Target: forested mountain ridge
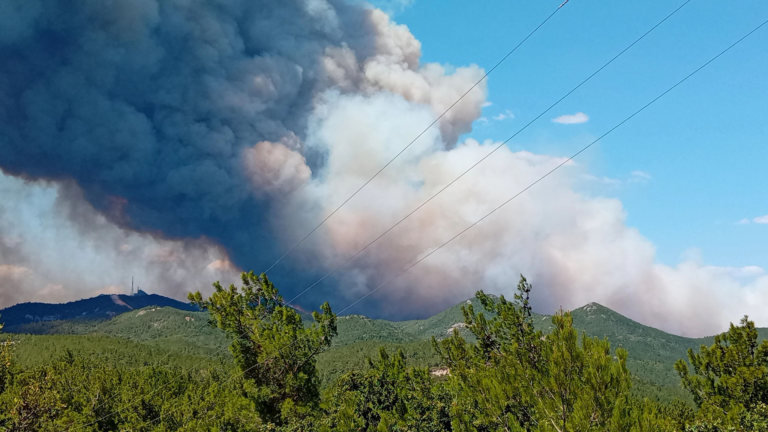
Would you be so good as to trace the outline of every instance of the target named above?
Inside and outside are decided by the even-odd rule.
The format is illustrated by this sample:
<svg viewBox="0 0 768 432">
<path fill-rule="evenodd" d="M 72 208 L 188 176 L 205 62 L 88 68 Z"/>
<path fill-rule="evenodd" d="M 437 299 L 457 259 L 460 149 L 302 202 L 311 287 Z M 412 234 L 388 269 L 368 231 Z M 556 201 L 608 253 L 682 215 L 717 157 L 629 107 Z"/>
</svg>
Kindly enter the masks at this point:
<svg viewBox="0 0 768 432">
<path fill-rule="evenodd" d="M 64 334 L 76 335 L 93 334 L 132 339 L 140 342 L 175 339 L 194 338 L 194 343 L 202 346 L 221 347 L 228 344 L 222 332 L 208 326 L 209 315 L 188 304 L 160 295 L 116 295 L 125 305 L 115 303 L 114 295 L 104 295 L 63 304 L 23 303 L 0 310 L 0 321 L 5 324 L 5 332 L 10 333 L 45 335 Z M 614 348 L 622 347 L 628 350 L 631 356 L 663 362 L 672 362 L 684 355 L 688 348 L 695 348 L 712 343 L 714 337 L 692 338 L 676 335 L 636 322 L 595 302 L 571 311 L 575 327 L 592 337 L 607 338 Z M 471 337 L 464 329 L 464 318 L 461 308 L 471 303 L 476 311 L 482 311 L 482 307 L 474 297 L 428 318 L 419 320 L 395 321 L 372 319 L 362 315 L 345 315 L 338 318 L 338 334 L 333 341 L 333 347 L 342 347 L 360 342 L 408 343 L 430 340 L 433 335 L 439 340 L 448 336 L 454 328 Z M 534 314 L 533 318 L 537 327 L 547 334 L 552 328 L 551 315 Z M 760 328 L 758 332 L 761 340 L 768 338 L 768 329 Z M 302 314 L 303 319 L 311 321 L 310 314 Z"/>
<path fill-rule="evenodd" d="M 34 363 L 53 358 L 68 349 L 85 354 L 96 352 L 115 352 L 120 339 L 130 339 L 133 347 L 146 347 L 145 356 L 164 359 L 168 364 L 190 364 L 185 357 L 199 361 L 209 358 L 217 362 L 232 357 L 227 348 L 230 342 L 223 332 L 210 326 L 208 312 L 193 311 L 190 305 L 157 295 L 121 296 L 130 306 L 149 302 L 170 305 L 166 307 L 149 306 L 124 312 L 114 316 L 93 314 L 73 319 L 34 322 L 6 327 L 19 342 L 18 349 L 22 363 Z M 318 367 L 324 383 L 329 383 L 348 371 L 366 369 L 368 357 L 376 357 L 379 347 L 384 346 L 391 352 L 401 348 L 411 365 L 433 367 L 440 366 L 440 358 L 433 352 L 429 341 L 434 336 L 439 340 L 448 337 L 455 327 L 467 339 L 474 338 L 464 327 L 464 318 L 461 307 L 471 303 L 477 312 L 483 310 L 478 300 L 473 297 L 427 319 L 403 321 L 372 319 L 358 314 L 338 317 L 338 335 L 334 338 L 332 348 L 318 356 Z M 574 327 L 592 337 L 607 338 L 614 349 L 621 347 L 629 352 L 627 365 L 633 375 L 635 391 L 655 399 L 669 401 L 676 397 L 688 400 L 673 367 L 675 361 L 685 357 L 688 349 L 712 344 L 713 337 L 695 339 L 675 335 L 641 324 L 596 303 L 591 303 L 572 311 Z M 546 334 L 553 328 L 551 316 L 533 314 L 535 325 Z M 81 301 L 80 307 L 91 307 L 108 301 L 117 306 L 109 296 L 101 296 Z M 758 329 L 760 340 L 768 337 L 768 329 Z M 157 353 L 168 352 L 165 356 Z"/>
<path fill-rule="evenodd" d="M 20 303 L 0 310 L 0 321 L 5 324 L 5 330 L 11 332 L 19 326 L 31 323 L 42 322 L 62 321 L 78 319 L 85 320 L 98 320 L 107 319 L 132 310 L 139 309 L 149 306 L 172 307 L 177 309 L 191 311 L 196 309 L 188 304 L 165 296 L 154 294 L 148 294 L 140 290 L 135 295 L 116 294 L 104 294 L 94 297 L 61 304 L 45 303 Z"/>
<path fill-rule="evenodd" d="M 601 430 L 643 432 L 660 430 L 682 432 L 721 431 L 687 427 L 695 421 L 740 422 L 748 427 L 724 431 L 761 430 L 763 405 L 746 403 L 728 419 L 701 407 L 701 396 L 716 396 L 719 390 L 707 388 L 698 368 L 689 376 L 684 360 L 690 347 L 706 356 L 690 360 L 695 366 L 718 361 L 702 344 L 714 343 L 717 350 L 756 352 L 754 359 L 730 355 L 729 359 L 743 359 L 739 379 L 751 379 L 765 369 L 760 362 L 768 358 L 768 342 L 752 350 L 765 333 L 746 320 L 716 338 L 694 339 L 673 335 L 634 321 L 596 303 L 550 316 L 532 313 L 528 304 L 529 283 L 522 277 L 513 303 L 478 291 L 477 296 L 424 320 L 390 321 L 355 315 L 337 317 L 326 302 L 312 318 L 286 305 L 266 276 L 245 274 L 243 293 L 216 286 L 217 292 L 207 301 L 198 292 L 189 296 L 192 306 L 181 303 L 188 310 L 154 306 L 135 309 L 119 297 L 99 296 L 92 302 L 109 300 L 129 311 L 100 318 L 93 314 L 62 320 L 41 320 L 14 326 L 0 347 L 0 425 L 22 425 L 25 431 L 32 422 L 67 426 L 76 423 L 100 425 L 95 430 L 115 430 L 160 421 L 157 430 L 198 430 L 213 425 L 229 430 L 261 430 L 263 424 L 279 425 L 279 430 L 374 430 L 395 420 L 406 430 L 494 430 L 510 421 L 524 425 L 549 412 L 551 403 L 582 407 L 564 410 L 574 421 L 600 421 Z M 510 408 L 505 400 L 522 402 L 517 415 L 500 417 L 493 413 Z M 115 414 L 130 410 L 130 417 Z M 529 430 L 550 431 L 549 426 Z"/>
</svg>

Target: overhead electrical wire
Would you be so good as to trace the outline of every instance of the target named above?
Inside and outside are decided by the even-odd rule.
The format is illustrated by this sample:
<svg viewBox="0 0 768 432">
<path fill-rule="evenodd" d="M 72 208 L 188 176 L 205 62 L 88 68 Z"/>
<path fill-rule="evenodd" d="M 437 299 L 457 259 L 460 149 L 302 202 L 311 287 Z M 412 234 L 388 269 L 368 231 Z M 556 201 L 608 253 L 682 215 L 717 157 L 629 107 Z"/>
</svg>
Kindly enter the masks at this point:
<svg viewBox="0 0 768 432">
<path fill-rule="evenodd" d="M 375 173 L 329 214 L 300 240 L 281 256 L 268 268 L 263 273 L 267 273 L 289 255 L 332 217 L 389 166 L 412 145 L 436 124 L 452 109 L 480 84 L 509 57 L 519 48 L 563 8 L 568 1 L 566 1 L 557 8 L 526 36 L 510 51 L 504 56 L 489 70 L 442 113 Z"/>
<path fill-rule="evenodd" d="M 329 273 L 286 303 L 289 304 L 313 287 L 329 276 L 334 272 L 361 253 L 370 246 L 377 241 L 418 210 L 440 193 L 451 185 L 473 168 L 488 157 L 499 148 L 518 134 L 556 105 L 576 90 L 628 50 L 655 29 L 676 13 L 692 0 L 687 0 L 680 6 L 637 39 L 609 61 L 561 98 L 515 134 L 476 163 L 466 171 L 447 185 L 436 194 L 431 197 L 398 222 L 375 239 L 365 247 Z M 486 77 L 508 57 L 527 39 L 556 13 L 563 5 L 561 5 L 558 9 L 547 17 L 544 21 L 500 61 L 485 75 L 483 79 Z M 76 430 L 80 428 L 90 426 L 115 414 L 126 408 L 124 407 L 93 421 L 85 425 L 74 427 L 66 430 Z M 212 355 L 198 363 L 195 367 L 202 365 L 206 361 L 214 357 Z M 467 94 L 483 80 L 480 80 L 461 97 L 463 98 Z M 154 390 L 149 396 L 161 390 L 164 386 Z M 435 124 L 437 120 L 436 119 L 425 131 Z M 351 307 L 363 298 L 344 309 L 345 310 Z M 101 407 L 108 402 L 109 400 L 102 402 Z M 458 100 L 451 106 L 455 106 Z M 278 263 L 276 262 L 270 269 Z M 290 251 L 283 256 L 284 258 Z M 376 288 L 377 291 L 381 286 Z M 449 108 L 446 113 L 451 109 Z M 415 140 L 410 143 L 415 142 Z"/>
<path fill-rule="evenodd" d="M 543 180 L 596 143 L 623 125 L 676 88 L 703 69 L 763 27 L 768 24 L 768 20 L 766 20 L 713 57 L 673 85 L 637 110 L 586 146 L 581 149 L 566 160 L 539 178 L 498 206 L 439 246 L 428 254 L 416 261 L 388 280 L 355 301 L 336 314 L 341 314 L 354 306 L 395 279 L 411 269 L 442 248 L 487 218 L 507 204 Z M 297 339 L 277 350 L 278 354 L 294 345 L 299 340 Z M 159 420 L 181 407 L 177 408 L 150 421 L 149 424 Z M 258 365 L 258 363 L 242 371 L 239 375 L 243 375 Z M 226 382 L 230 381 L 236 377 L 232 376 Z"/>
<path fill-rule="evenodd" d="M 294 297 L 288 303 L 290 304 L 333 274 L 342 267 L 351 261 L 410 217 L 476 167 L 538 120 L 553 108 L 585 84 L 660 26 L 684 7 L 693 0 L 687 0 L 675 9 L 664 18 L 648 30 L 573 88 L 535 117 L 507 139 L 500 143 L 488 153 L 435 193 L 363 247 L 343 262 L 306 288 Z"/>
<path fill-rule="evenodd" d="M 596 139 L 585 146 L 551 170 L 501 204 L 433 250 L 420 258 L 397 274 L 367 293 L 357 300 L 342 310 L 338 312 L 339 315 L 388 284 L 420 263 L 436 252 L 450 243 L 534 186 L 585 151 L 653 104 L 711 63 L 727 52 L 748 37 L 767 24 L 768 24 L 768 19 L 755 28 L 686 76 L 606 132 Z"/>
<path fill-rule="evenodd" d="M 569 1 L 565 1 L 541 22 L 504 56 L 476 82 L 420 133 L 402 149 L 342 203 L 338 206 L 298 242 L 280 257 L 268 268 L 262 273 L 267 273 L 289 255 L 327 221 L 372 181 L 423 135 L 436 124 L 453 108 L 480 84 L 509 57 L 516 51 L 554 16 Z M 112 415 L 112 413 L 103 418 L 98 419 L 86 425 L 79 427 L 87 427 Z"/>
</svg>

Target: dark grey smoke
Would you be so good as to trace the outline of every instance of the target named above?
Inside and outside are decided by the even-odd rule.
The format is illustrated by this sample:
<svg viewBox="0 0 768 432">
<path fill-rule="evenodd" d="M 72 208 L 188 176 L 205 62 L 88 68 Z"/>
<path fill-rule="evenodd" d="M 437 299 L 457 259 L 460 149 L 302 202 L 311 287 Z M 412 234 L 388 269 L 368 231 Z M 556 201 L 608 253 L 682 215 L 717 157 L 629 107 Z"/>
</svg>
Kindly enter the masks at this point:
<svg viewBox="0 0 768 432">
<path fill-rule="evenodd" d="M 302 139 L 311 102 L 325 84 L 318 61 L 327 47 L 350 46 L 360 57 L 373 50 L 365 9 L 336 0 L 117 0 L 111 1 L 7 0 L 0 4 L 0 168 L 6 173 L 32 179 L 75 180 L 93 206 L 121 226 L 167 238 L 210 238 L 226 247 L 239 267 L 259 269 L 276 257 L 265 220 L 271 202 L 254 194 L 240 159 L 242 150 L 263 140 L 277 141 L 293 134 Z"/>
</svg>

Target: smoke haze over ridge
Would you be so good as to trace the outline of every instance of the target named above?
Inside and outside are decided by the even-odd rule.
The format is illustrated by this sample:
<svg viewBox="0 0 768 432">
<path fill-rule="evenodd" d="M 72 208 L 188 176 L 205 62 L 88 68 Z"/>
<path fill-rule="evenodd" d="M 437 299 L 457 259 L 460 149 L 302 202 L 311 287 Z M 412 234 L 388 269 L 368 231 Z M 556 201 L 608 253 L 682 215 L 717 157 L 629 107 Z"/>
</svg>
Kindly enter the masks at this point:
<svg viewBox="0 0 768 432">
<path fill-rule="evenodd" d="M 485 73 L 478 66 L 457 67 L 420 63 L 421 46 L 406 27 L 393 23 L 383 11 L 338 0 L 239 1 L 121 0 L 111 2 L 85 1 L 72 8 L 64 1 L 29 1 L 4 2 L 0 9 L 0 58 L 8 59 L 0 73 L 0 163 L 4 201 L 0 205 L 0 307 L 27 300 L 67 300 L 100 292 L 113 292 L 132 272 L 164 294 L 182 297 L 185 292 L 236 279 L 238 269 L 263 270 L 334 209 Z M 434 312 L 469 297 L 478 289 L 509 294 L 521 272 L 535 282 L 537 311 L 550 312 L 560 305 L 571 309 L 595 300 L 643 322 L 685 334 L 712 333 L 747 312 L 760 323 L 767 313 L 751 306 L 768 295 L 768 279 L 762 270 L 710 267 L 693 258 L 673 267 L 656 263 L 654 245 L 626 224 L 621 202 L 578 192 L 587 168 L 573 163 L 382 291 L 362 312 L 379 316 L 405 317 Z M 488 152 L 495 143 L 459 138 L 470 131 L 488 97 L 484 83 L 470 94 L 289 258 L 278 271 L 278 284 L 288 298 L 351 255 Z M 504 149 L 298 303 L 312 306 L 327 298 L 340 309 L 455 234 L 561 161 L 558 157 Z"/>
</svg>

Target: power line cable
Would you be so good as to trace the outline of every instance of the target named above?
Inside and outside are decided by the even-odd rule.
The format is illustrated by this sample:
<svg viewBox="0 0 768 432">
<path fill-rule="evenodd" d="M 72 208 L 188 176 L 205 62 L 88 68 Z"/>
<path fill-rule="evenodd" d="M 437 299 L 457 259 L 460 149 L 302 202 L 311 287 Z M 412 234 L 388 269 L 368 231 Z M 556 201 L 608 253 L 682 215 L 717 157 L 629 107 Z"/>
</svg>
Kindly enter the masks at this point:
<svg viewBox="0 0 768 432">
<path fill-rule="evenodd" d="M 380 174 L 414 143 L 436 124 L 453 108 L 481 83 L 509 57 L 553 17 L 559 11 L 563 8 L 568 1 L 563 3 L 548 16 L 522 40 L 487 72 L 430 124 L 364 183 L 300 240 L 292 247 L 274 262 L 264 273 L 267 273 L 291 253 L 324 224 Z"/>
<path fill-rule="evenodd" d="M 397 154 L 341 204 L 290 249 L 285 253 L 263 273 L 267 273 L 291 253 L 308 238 L 347 203 L 363 189 L 396 159 L 439 121 L 454 107 L 483 81 L 509 57 L 553 17 L 570 0 L 566 0 L 548 16 L 511 50 L 503 57 L 480 79 L 476 82 L 451 105 L 438 117 L 411 141 L 407 146 L 400 150 Z M 338 267 L 308 288 L 302 292 L 299 296 L 303 294 L 329 276 L 348 261 Z M 293 302 L 298 296 L 287 303 Z M 361 251 L 354 255 L 356 256 L 363 251 Z"/>
<path fill-rule="evenodd" d="M 386 281 L 354 302 L 338 313 L 342 313 L 388 284 L 392 281 L 411 269 L 442 248 L 487 218 L 507 204 L 540 182 L 563 166 L 588 149 L 596 143 L 630 120 L 677 87 L 745 39 L 768 23 L 768 19 L 735 42 L 675 84 L 609 130 L 567 159 L 507 200 L 439 246 L 410 265 L 396 275 Z"/>
<path fill-rule="evenodd" d="M 539 114 L 511 136 L 499 144 L 488 153 L 463 172 L 402 218 L 397 222 L 367 244 L 361 249 L 302 291 L 288 302 L 290 304 L 340 269 L 354 259 L 387 234 L 455 183 L 497 151 L 504 146 L 565 99 L 585 84 L 629 50 L 648 35 L 693 0 L 686 0 L 686 1 L 622 50 L 607 62 Z"/>
<path fill-rule="evenodd" d="M 568 0 L 563 3 L 549 15 L 511 50 L 503 57 L 488 71 L 439 116 L 431 123 L 408 144 L 361 186 L 298 242 L 269 267 L 264 273 L 268 272 L 278 264 L 291 253 L 355 196 L 382 172 L 423 135 L 436 124 L 453 108 L 481 83 L 496 69 L 531 37 L 553 17 L 568 1 Z M 84 426 L 85 427 L 91 425 L 108 417 L 98 419 Z M 201 364 L 213 357 L 210 357 L 200 362 Z M 102 406 L 109 401 L 102 402 Z M 156 389 L 153 393 L 158 391 L 161 389 Z"/>
<path fill-rule="evenodd" d="M 458 233 L 429 253 L 416 261 L 397 274 L 358 299 L 337 313 L 339 315 L 350 309 L 358 303 L 386 285 L 418 264 L 490 216 L 504 206 L 546 178 L 579 155 L 633 118 L 696 74 L 764 26 L 768 24 L 768 20 L 766 20 L 713 57 L 683 78 L 630 115 L 596 139 L 584 147 L 567 159 L 546 173 L 504 202 Z M 282 348 L 283 350 L 293 344 L 289 344 Z"/>
<path fill-rule="evenodd" d="M 568 96 L 575 91 L 645 37 L 691 1 L 692 0 L 688 0 L 680 6 L 658 23 L 642 35 L 618 54 L 553 104 L 512 136 L 506 140 L 447 185 L 379 236 L 361 250 L 299 294 L 287 303 L 288 305 L 344 265 L 353 259 L 425 205 L 443 191 L 449 187 L 459 179 L 505 144 L 516 136 L 551 109 Z M 94 421 L 84 426 L 88 426 L 94 424 L 129 407 L 129 405 Z M 338 313 L 342 313 L 369 295 L 368 294 Z M 211 359 L 212 355 L 198 363 L 198 366 Z M 149 396 L 157 392 L 163 388 L 161 387 L 153 391 Z M 99 405 L 102 406 L 108 402 L 108 400 Z M 374 289 L 379 290 L 383 285 Z M 492 69 L 486 76 L 492 72 Z"/>
<path fill-rule="evenodd" d="M 507 204 L 543 180 L 596 143 L 623 125 L 703 69 L 763 27 L 768 24 L 768 20 L 766 20 L 693 71 L 616 125 L 586 146 L 526 187 L 470 225 L 439 246 L 428 254 L 411 264 L 399 273 L 349 305 L 336 314 L 341 314 L 346 311 L 412 268 L 487 218 Z M 278 354 L 294 345 L 299 339 L 292 342 L 278 349 Z M 151 424 L 181 407 L 177 408 L 154 419 L 148 423 Z M 243 375 L 258 365 L 258 363 L 242 371 L 241 375 Z M 226 384 L 237 376 L 233 376 L 225 380 Z M 272 359 L 274 355 L 267 359 Z"/>
</svg>

